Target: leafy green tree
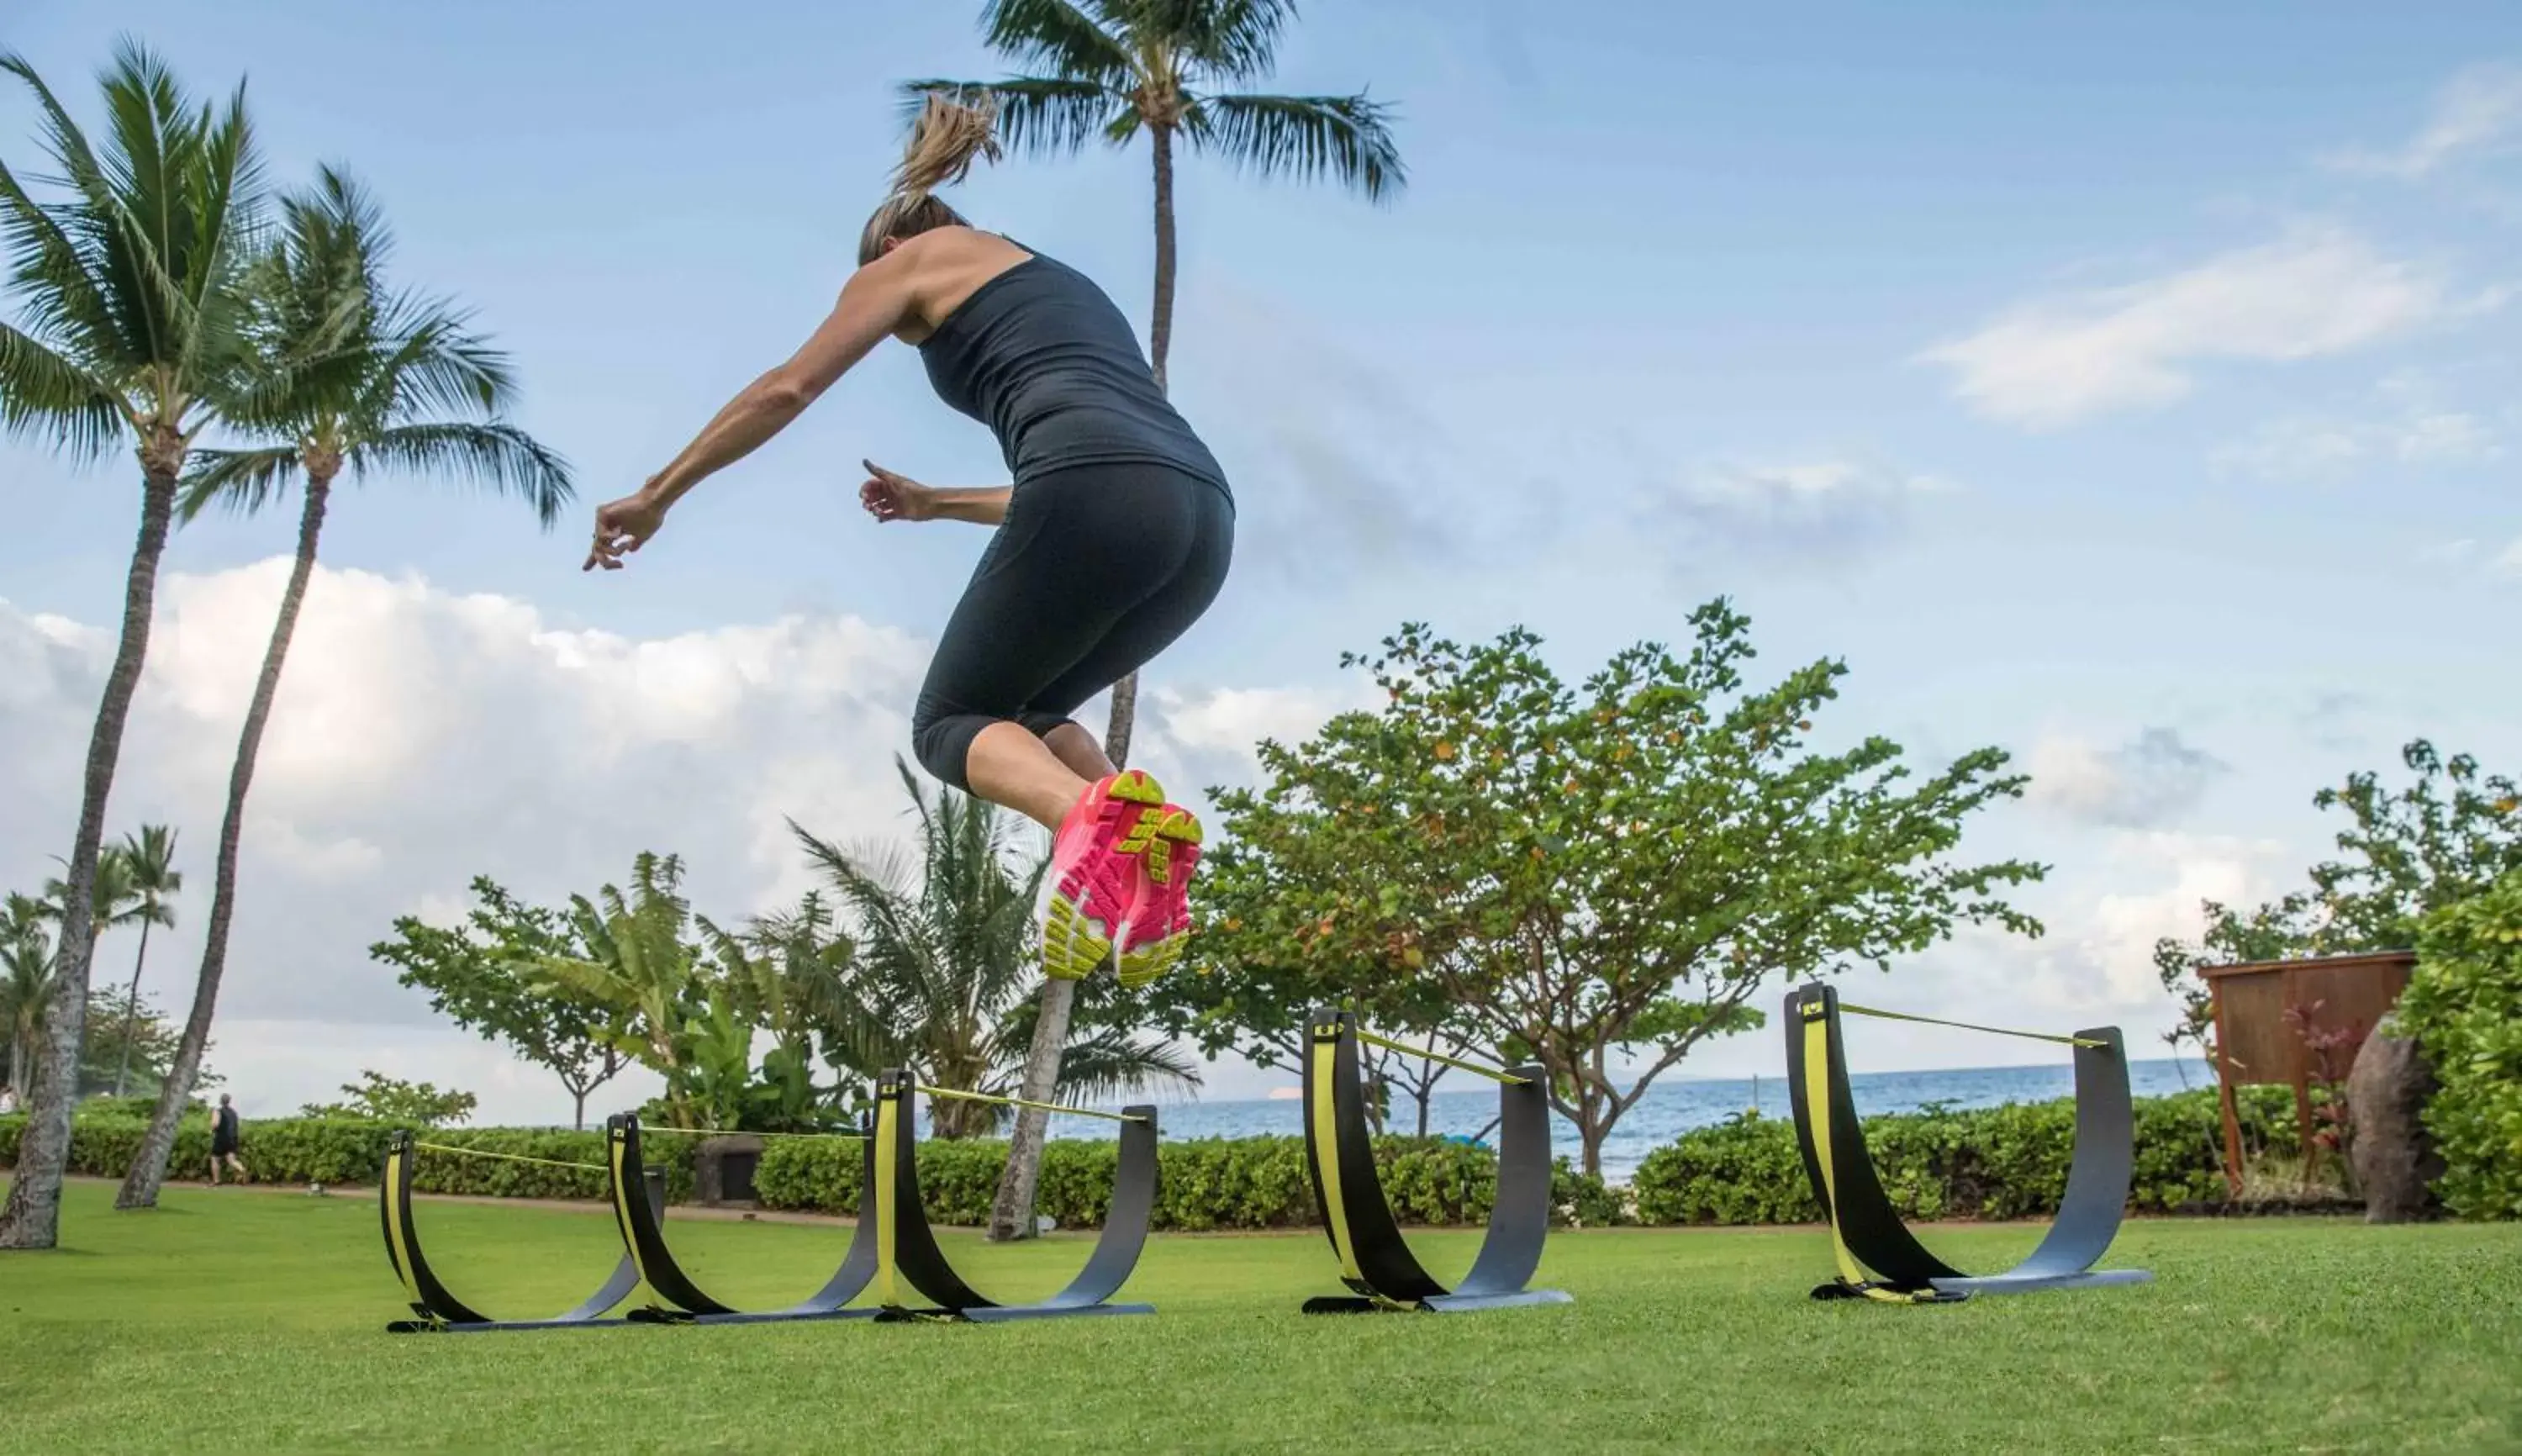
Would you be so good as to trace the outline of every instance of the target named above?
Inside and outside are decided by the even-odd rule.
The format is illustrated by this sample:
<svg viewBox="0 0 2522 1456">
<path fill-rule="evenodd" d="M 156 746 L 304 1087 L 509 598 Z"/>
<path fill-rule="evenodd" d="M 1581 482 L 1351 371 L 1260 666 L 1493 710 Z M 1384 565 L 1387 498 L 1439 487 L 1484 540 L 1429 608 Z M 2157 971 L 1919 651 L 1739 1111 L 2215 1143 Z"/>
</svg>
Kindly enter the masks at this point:
<svg viewBox="0 0 2522 1456">
<path fill-rule="evenodd" d="M 0 430 L 91 461 L 130 447 L 142 473 L 140 523 L 126 577 L 121 626 L 88 745 L 77 826 L 67 866 L 67 909 L 57 945 L 59 968 L 41 1042 L 33 1104 L 0 1223 L 0 1249 L 54 1246 L 96 929 L 89 898 L 103 845 L 105 813 L 148 645 L 157 577 L 194 435 L 239 399 L 243 352 L 241 289 L 258 184 L 242 83 L 223 108 L 191 102 L 162 60 L 137 43 L 123 42 L 100 79 L 110 131 L 100 152 L 35 70 L 15 53 L 0 53 L 0 68 L 32 91 L 59 196 L 39 202 L 11 167 L 0 165 L 0 244 L 5 244 L 15 322 L 0 322 Z"/>
<path fill-rule="evenodd" d="M 584 1129 L 586 1098 L 628 1064 L 623 1051 L 603 1033 L 607 1009 L 593 1002 L 537 991 L 537 967 L 547 959 L 578 954 L 569 923 L 557 909 L 526 905 L 488 876 L 477 876 L 470 885 L 477 904 L 460 927 L 437 927 L 408 915 L 394 921 L 395 938 L 371 946 L 371 958 L 398 968 L 397 984 L 429 993 L 432 1009 L 489 1040 L 503 1042 L 521 1058 L 553 1072 L 574 1100 L 574 1126 Z"/>
<path fill-rule="evenodd" d="M 302 1105 L 300 1116 L 314 1118 L 346 1118 L 387 1122 L 412 1128 L 434 1128 L 463 1123 L 479 1105 L 475 1094 L 458 1090 L 442 1090 L 427 1082 L 412 1082 L 390 1077 L 371 1069 L 361 1069 L 359 1082 L 341 1086 L 347 1100 L 341 1103 Z"/>
<path fill-rule="evenodd" d="M 133 901 L 130 917 L 142 930 L 126 1002 L 126 1017 L 136 1017 L 140 1008 L 140 989 L 151 927 L 174 928 L 177 919 L 170 900 L 182 891 L 183 875 L 173 865 L 176 831 L 164 824 L 144 824 L 137 833 L 126 835 L 117 857 L 126 872 Z M 111 1095 L 118 1098 L 127 1094 L 128 1055 L 137 1042 L 137 1024 L 127 1018 L 121 1034 L 124 1058 L 117 1066 Z"/>
<path fill-rule="evenodd" d="M 0 905 L 0 1036 L 6 1036 L 8 1052 L 7 1082 L 23 1101 L 31 1098 L 30 1080 L 37 1071 L 33 1052 L 44 1029 L 44 1020 L 56 985 L 57 963 L 47 908 L 36 898 L 13 892 Z"/>
<path fill-rule="evenodd" d="M 387 276 L 393 242 L 376 207 L 348 175 L 325 166 L 311 190 L 284 199 L 276 244 L 257 257 L 244 281 L 247 398 L 224 416 L 232 430 L 272 442 L 257 448 L 199 450 L 183 481 L 182 516 L 189 522 L 213 503 L 248 514 L 279 503 L 293 480 L 302 485 L 295 556 L 238 740 L 214 864 L 211 905 L 184 1042 L 148 1135 L 117 1195 L 117 1207 L 152 1206 L 171 1152 L 191 1074 L 207 1043 L 223 978 L 248 793 L 312 572 L 333 486 L 346 470 L 354 481 L 386 472 L 456 480 L 521 498 L 548 530 L 573 493 L 563 461 L 501 416 L 516 394 L 508 363 L 448 304 L 393 288 Z"/>
<path fill-rule="evenodd" d="M 981 21 L 991 48 L 1032 73 L 990 81 L 919 80 L 904 85 L 911 117 L 932 93 L 995 108 L 1011 146 L 1039 157 L 1074 155 L 1095 138 L 1116 148 L 1145 136 L 1153 169 L 1154 277 L 1148 343 L 1154 381 L 1166 388 L 1177 280 L 1174 150 L 1178 141 L 1251 173 L 1312 180 L 1326 175 L 1377 202 L 1398 193 L 1406 179 L 1386 106 L 1357 95 L 1274 95 L 1240 90 L 1270 75 L 1285 26 L 1296 16 L 1292 0 L 988 0 Z M 1048 1121 L 1044 1113 L 1028 1111 L 1019 1116 L 988 1235 L 995 1241 L 1032 1236 L 1032 1201 Z M 1067 1038 L 1076 983 L 1051 982 L 1044 993 L 1022 1096 L 1047 1100 Z M 1127 765 L 1134 731 L 1139 679 L 1135 672 L 1113 685 L 1105 750 L 1112 764 Z"/>
<path fill-rule="evenodd" d="M 2201 904 L 2207 927 L 2196 943 L 2168 937 L 2157 942 L 2154 959 L 2160 981 L 2181 1005 L 2182 1020 L 2164 1039 L 2175 1047 L 2188 1042 L 2213 1057 L 2213 1003 L 2195 971 L 2203 965 L 2412 948 L 2429 915 L 2477 896 L 2522 867 L 2522 789 L 2507 775 L 2487 774 L 2473 755 L 2443 756 L 2430 740 L 2417 738 L 2403 746 L 2400 758 L 2414 781 L 2393 790 L 2373 772 L 2359 772 L 2313 795 L 2315 809 L 2345 812 L 2348 822 L 2333 838 L 2342 857 L 2313 865 L 2307 873 L 2312 885 L 2244 913 L 2211 900 Z"/>
<path fill-rule="evenodd" d="M 856 928 L 857 971 L 846 987 L 835 1039 L 847 1063 L 864 1073 L 888 1066 L 906 1067 L 931 1086 L 1015 1096 L 1038 1011 L 1026 1004 L 1038 963 L 1035 910 L 1049 858 L 1036 852 L 1020 869 L 1012 837 L 1020 821 L 985 801 L 946 788 L 932 798 L 909 765 L 897 759 L 897 770 L 911 800 L 919 828 L 912 859 L 887 847 L 854 855 L 790 824 Z M 1107 1019 L 1119 994 L 1099 981 L 1071 1024 L 1051 1098 L 1087 1098 L 1197 1080 L 1187 1060 L 1161 1042 L 1135 1040 Z M 941 1139 L 983 1136 L 1000 1126 L 1003 1107 L 938 1099 L 930 1106 L 933 1129 Z"/>
<path fill-rule="evenodd" d="M 2003 889 L 2041 878 L 2045 867 L 2020 861 L 1963 865 L 1952 858 L 1968 817 L 2023 788 L 2000 749 L 1977 749 L 1913 784 L 1897 744 L 1876 735 L 1835 754 L 1811 746 L 1812 717 L 1836 694 L 1844 664 L 1817 660 L 1763 689 L 1746 687 L 1750 621 L 1719 598 L 1691 614 L 1697 640 L 1683 657 L 1650 641 L 1618 652 L 1578 690 L 1564 684 L 1523 629 L 1467 648 L 1415 624 L 1343 666 L 1365 666 L 1387 696 L 1380 711 L 1342 714 L 1301 746 L 1261 745 L 1267 786 L 1220 795 L 1225 840 L 1203 898 L 1193 972 L 1234 985 L 1250 964 L 1342 967 L 1326 975 L 1425 979 L 1471 1017 L 1500 1056 L 1531 1058 L 1551 1074 L 1553 1105 L 1578 1129 L 1585 1172 L 1599 1173 L 1602 1143 L 1623 1114 L 1701 1041 L 1757 1024 L 1748 1001 L 1763 987 L 1927 950 L 1964 920 L 2037 935 L 2039 924 L 2003 901 Z"/>
<path fill-rule="evenodd" d="M 558 994 L 603 1011 L 595 1030 L 603 1040 L 661 1075 L 667 1084 L 661 1111 L 670 1126 L 773 1131 L 812 1130 L 828 1122 L 847 1089 L 820 1087 L 811 1077 L 812 1038 L 839 1001 L 838 966 L 847 963 L 847 951 L 822 944 L 810 956 L 794 955 L 775 943 L 764 949 L 693 913 L 680 888 L 684 869 L 678 857 L 642 853 L 634 864 L 630 893 L 606 884 L 593 901 L 575 895 L 567 918 L 576 950 L 532 962 L 536 994 Z M 751 1050 L 758 1032 L 769 1031 L 774 1044 L 757 1065 Z M 808 923 L 822 914 L 811 904 L 801 915 Z"/>
<path fill-rule="evenodd" d="M 100 986 L 91 990 L 79 1069 L 79 1094 L 82 1099 L 124 1097 L 114 1089 L 119 1079 L 154 1096 L 171 1067 L 179 1038 L 175 1025 L 144 998 L 133 998 L 124 988 Z"/>
</svg>

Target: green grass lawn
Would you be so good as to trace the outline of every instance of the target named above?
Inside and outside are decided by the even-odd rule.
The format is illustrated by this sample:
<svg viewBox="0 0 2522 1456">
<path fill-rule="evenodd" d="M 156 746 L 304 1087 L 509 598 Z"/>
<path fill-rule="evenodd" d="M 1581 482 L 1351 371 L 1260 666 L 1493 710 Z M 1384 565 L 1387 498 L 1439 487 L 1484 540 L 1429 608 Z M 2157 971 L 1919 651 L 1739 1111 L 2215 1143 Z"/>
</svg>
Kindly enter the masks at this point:
<svg viewBox="0 0 2522 1456">
<path fill-rule="evenodd" d="M 677 1449 L 1111 1450 L 2260 1451 L 2522 1451 L 2522 1226 L 2374 1228 L 2343 1221 L 2143 1221 L 2126 1230 L 2111 1262 L 2152 1268 L 2154 1285 L 1908 1308 L 1805 1298 L 1829 1264 L 1818 1231 L 1604 1231 L 1555 1237 L 1542 1274 L 1576 1304 L 1461 1316 L 1299 1317 L 1300 1299 L 1335 1290 L 1319 1235 L 1157 1238 L 1129 1292 L 1158 1315 L 985 1327 L 849 1323 L 723 1328 L 637 1327 L 468 1337 L 389 1337 L 381 1325 L 401 1313 L 370 1198 L 171 1189 L 155 1214 L 114 1214 L 108 1187 L 79 1183 L 69 1194 L 63 1250 L 0 1256 L 0 1426 L 9 1451 L 417 1448 L 639 1451 Z M 420 1224 L 443 1276 L 499 1315 L 561 1309 L 593 1287 L 618 1251 L 604 1213 L 424 1202 Z M 678 1220 L 672 1231 L 689 1268 L 741 1303 L 793 1298 L 821 1281 L 848 1236 L 839 1228 Z M 949 1235 L 950 1250 L 995 1295 L 1047 1293 L 1079 1263 L 1082 1237 L 1006 1249 Z M 2036 1229 L 1934 1230 L 1930 1238 L 1966 1264 L 1997 1264 L 2030 1245 Z M 1422 1246 L 1443 1274 L 1469 1265 L 1471 1236 L 1430 1235 Z"/>
</svg>

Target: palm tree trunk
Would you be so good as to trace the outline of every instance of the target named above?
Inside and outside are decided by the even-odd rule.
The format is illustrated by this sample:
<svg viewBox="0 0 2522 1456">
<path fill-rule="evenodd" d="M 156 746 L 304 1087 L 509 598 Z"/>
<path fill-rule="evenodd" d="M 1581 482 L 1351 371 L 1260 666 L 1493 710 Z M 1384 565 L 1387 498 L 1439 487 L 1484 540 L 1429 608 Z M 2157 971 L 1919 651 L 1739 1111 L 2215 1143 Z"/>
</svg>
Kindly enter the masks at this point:
<svg viewBox="0 0 2522 1456">
<path fill-rule="evenodd" d="M 58 977 L 41 1046 L 29 1112 L 5 1208 L 0 1206 L 0 1248 L 50 1248 L 57 1243 L 61 1190 L 70 1151 L 70 1124 L 94 942 L 93 889 L 107 808 L 129 712 L 141 678 L 152 624 L 156 579 L 170 526 L 183 450 L 180 437 L 165 429 L 143 441 L 144 491 L 140 525 L 128 572 L 121 634 L 94 725 L 85 769 L 81 812 L 66 876 L 65 902 L 57 946 Z"/>
<path fill-rule="evenodd" d="M 341 462 L 310 461 L 297 552 L 244 724 L 231 775 L 214 870 L 213 895 L 193 1004 L 174 1059 L 159 1096 L 147 1135 L 115 1200 L 117 1209 L 153 1207 L 171 1153 L 178 1123 L 199 1071 L 212 1021 L 232 919 L 244 811 L 261 738 L 270 716 L 291 639 L 315 562 L 330 483 Z"/>
<path fill-rule="evenodd" d="M 992 1242 L 1012 1242 L 1036 1237 L 1033 1214 L 1049 1113 L 1034 1108 L 1019 1108 L 1010 1139 L 1006 1162 L 985 1237 Z M 1060 1058 L 1065 1048 L 1078 982 L 1047 978 L 1043 986 L 1037 1023 L 1023 1071 L 1019 1096 L 1031 1102 L 1054 1102 Z"/>
<path fill-rule="evenodd" d="M 1166 392 L 1176 286 L 1176 225 L 1173 203 L 1174 167 L 1171 125 L 1160 122 L 1148 126 L 1154 172 L 1155 273 L 1149 339 L 1150 365 L 1158 391 Z M 1134 671 L 1113 685 L 1105 744 L 1105 754 L 1115 767 L 1126 767 L 1134 735 L 1140 675 Z"/>
<path fill-rule="evenodd" d="M 146 949 L 152 922 L 145 916 L 141 921 L 141 937 L 129 993 L 120 1057 L 112 1095 L 118 1099 L 125 1094 L 133 1035 L 136 1029 L 137 998 L 145 965 Z"/>
</svg>

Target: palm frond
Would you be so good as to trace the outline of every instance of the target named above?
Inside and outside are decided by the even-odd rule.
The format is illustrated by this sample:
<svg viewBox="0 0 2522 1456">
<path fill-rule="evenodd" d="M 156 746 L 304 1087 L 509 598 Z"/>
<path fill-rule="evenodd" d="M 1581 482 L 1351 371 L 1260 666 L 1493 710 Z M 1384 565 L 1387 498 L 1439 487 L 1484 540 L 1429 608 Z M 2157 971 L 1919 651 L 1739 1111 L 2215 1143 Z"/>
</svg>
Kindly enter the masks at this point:
<svg viewBox="0 0 2522 1456">
<path fill-rule="evenodd" d="M 384 431 L 356 445 L 348 457 L 354 476 L 363 478 L 370 469 L 392 468 L 451 477 L 481 486 L 496 493 L 521 497 L 534 509 L 539 523 L 548 530 L 575 494 L 566 461 L 519 428 L 498 421 L 401 425 Z"/>
<path fill-rule="evenodd" d="M 1208 76 L 1223 80 L 1251 81 L 1268 74 L 1274 65 L 1278 41 L 1296 10 L 1290 0 L 1124 0 L 1128 7 L 1142 14 L 1145 31 Z"/>
<path fill-rule="evenodd" d="M 1236 95 L 1198 97 L 1185 117 L 1182 130 L 1194 149 L 1217 156 L 1262 176 L 1286 175 L 1307 181 L 1327 174 L 1379 203 L 1399 191 L 1407 179 L 1389 124 L 1393 109 L 1360 94 L 1352 97 Z"/>
<path fill-rule="evenodd" d="M 930 95 L 940 95 L 963 105 L 995 104 L 998 132 L 1012 151 L 1046 158 L 1075 152 L 1106 126 L 1108 114 L 1136 115 L 1125 93 L 1091 79 L 1013 77 L 990 83 L 934 79 L 906 82 L 901 85 L 904 117 L 912 117 Z"/>
<path fill-rule="evenodd" d="M 177 508 L 179 519 L 189 524 L 214 503 L 237 515 L 255 515 L 279 499 L 302 464 L 302 452 L 293 445 L 241 450 L 197 448 L 190 453 L 179 488 Z"/>
<path fill-rule="evenodd" d="M 23 316 L 36 336 L 55 338 L 70 351 L 89 359 L 113 358 L 122 354 L 116 312 L 94 275 L 94 251 L 74 240 L 59 216 L 36 202 L 6 164 L 0 164 L 0 238 L 5 240 L 11 258 L 11 279 Z"/>
<path fill-rule="evenodd" d="M 1138 62 L 1125 29 L 1105 26 L 1069 0 L 990 0 L 983 13 L 982 25 L 989 47 L 1029 68 L 1047 70 L 1063 79 L 1090 81 L 1108 91 L 1128 91 L 1134 87 Z"/>
<path fill-rule="evenodd" d="M 1135 1039 L 1117 1030 L 1108 1028 L 1070 1043 L 1063 1052 L 1056 1082 L 1058 1100 L 1088 1102 L 1151 1091 L 1180 1092 L 1196 1088 L 1202 1082 L 1191 1053 L 1162 1042 Z"/>
<path fill-rule="evenodd" d="M 103 456 L 120 438 L 128 420 L 123 399 L 106 384 L 66 357 L 14 327 L 0 323 L 0 428 L 12 435 L 51 444 L 83 460 Z"/>
</svg>

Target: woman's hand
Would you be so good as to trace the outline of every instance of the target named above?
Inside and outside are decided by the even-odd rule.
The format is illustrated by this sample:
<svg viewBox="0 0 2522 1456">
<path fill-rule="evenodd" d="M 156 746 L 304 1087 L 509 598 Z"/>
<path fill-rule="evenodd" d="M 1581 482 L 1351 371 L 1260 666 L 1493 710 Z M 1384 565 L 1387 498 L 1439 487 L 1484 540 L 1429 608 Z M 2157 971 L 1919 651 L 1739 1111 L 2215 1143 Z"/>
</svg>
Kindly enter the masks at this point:
<svg viewBox="0 0 2522 1456">
<path fill-rule="evenodd" d="M 861 499 L 864 508 L 880 522 L 933 520 L 937 517 L 938 493 L 935 489 L 863 460 L 869 477 L 861 487 Z"/>
<path fill-rule="evenodd" d="M 619 570 L 624 566 L 623 555 L 635 551 L 661 528 L 668 508 L 664 500 L 653 493 L 654 481 L 635 493 L 599 506 L 596 512 L 593 544 L 582 570 Z"/>
</svg>

